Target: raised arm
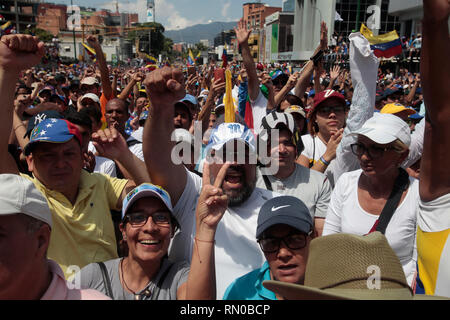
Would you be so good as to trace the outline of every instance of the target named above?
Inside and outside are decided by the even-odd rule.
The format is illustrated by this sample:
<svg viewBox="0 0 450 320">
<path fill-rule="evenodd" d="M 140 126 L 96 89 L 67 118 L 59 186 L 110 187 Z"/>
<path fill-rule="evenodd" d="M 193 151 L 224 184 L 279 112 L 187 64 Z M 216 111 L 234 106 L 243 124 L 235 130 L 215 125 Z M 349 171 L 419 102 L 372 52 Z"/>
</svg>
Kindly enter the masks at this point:
<svg viewBox="0 0 450 320">
<path fill-rule="evenodd" d="M 94 49 L 96 53 L 96 57 L 98 65 L 100 72 L 101 82 L 103 93 L 109 100 L 112 96 L 113 91 L 109 77 L 109 72 L 104 54 L 100 44 L 95 36 L 91 35 L 87 37 L 88 44 Z"/>
<path fill-rule="evenodd" d="M 186 285 L 179 288 L 177 295 L 179 299 L 198 300 L 216 300 L 216 294 L 215 259 L 214 257 L 215 241 L 215 235 L 218 224 L 222 218 L 228 206 L 228 198 L 220 187 L 224 179 L 226 172 L 230 165 L 228 164 L 223 165 L 216 178 L 212 186 L 209 171 L 209 164 L 206 162 L 204 166 L 202 185 L 202 190 L 198 200 L 196 211 L 196 231 L 189 275 Z"/>
<path fill-rule="evenodd" d="M 248 93 L 251 101 L 255 101 L 258 97 L 260 90 L 259 85 L 260 85 L 255 66 L 253 58 L 251 54 L 249 45 L 248 44 L 248 39 L 251 33 L 251 30 L 247 30 L 245 21 L 242 18 L 238 23 L 238 27 L 234 29 L 240 47 L 244 65 L 247 72 L 248 82 Z"/>
<path fill-rule="evenodd" d="M 298 72 L 294 72 L 296 73 L 290 75 L 288 80 L 286 84 L 274 97 L 274 105 L 277 106 L 280 104 L 285 97 L 296 85 L 298 80 L 299 74 Z"/>
<path fill-rule="evenodd" d="M 35 37 L 29 35 L 17 34 L 12 35 L 5 35 L 0 40 L 0 96 L 2 102 L 0 108 L 0 118 L 4 121 L 0 128 L 0 147 L 3 151 L 0 160 L 0 173 L 18 173 L 17 167 L 13 159 L 7 151 L 8 143 L 12 127 L 14 104 L 14 99 L 15 87 L 21 71 L 30 67 L 38 63 L 44 54 L 44 44 Z"/>
<path fill-rule="evenodd" d="M 161 69 L 157 69 L 148 74 L 144 82 L 150 102 L 149 117 L 146 121 L 143 134 L 143 151 L 145 161 L 150 178 L 153 183 L 161 186 L 169 192 L 172 200 L 173 206 L 175 206 L 183 192 L 187 179 L 187 174 L 186 170 L 182 164 L 177 165 L 172 161 L 171 154 L 173 148 L 175 144 L 171 139 L 171 135 L 174 129 L 173 119 L 174 113 L 174 104 L 185 96 L 184 81 L 184 76 L 180 70 L 166 66 Z"/>
<path fill-rule="evenodd" d="M 146 169 L 145 163 L 135 156 L 129 149 L 123 136 L 114 128 L 104 128 L 106 129 L 101 129 L 92 134 L 93 143 L 99 156 L 105 157 L 113 160 L 117 162 L 125 177 L 129 179 L 129 181 L 125 187 L 117 203 L 117 208 L 121 208 L 124 197 L 136 186 L 146 182 L 151 182 Z"/>
<path fill-rule="evenodd" d="M 421 163 L 419 195 L 424 202 L 430 201 L 450 192 L 450 167 L 446 164 L 450 158 L 450 90 L 444 89 L 450 82 L 450 45 L 448 25 L 450 10 L 450 2 L 446 0 L 423 0 L 424 16 L 422 23 L 423 31 L 423 38 L 421 52 L 421 62 L 420 67 L 424 100 L 426 108 L 426 117 L 423 152 Z"/>
<path fill-rule="evenodd" d="M 301 72 L 295 87 L 294 92 L 297 97 L 302 98 L 310 82 L 311 76 L 313 75 L 314 67 L 313 61 L 309 60 L 306 64 Z M 314 56 L 321 50 L 326 50 L 328 46 L 327 38 L 327 34 L 328 30 L 325 22 L 321 22 L 321 31 L 320 42 L 313 55 Z"/>
<path fill-rule="evenodd" d="M 379 61 L 370 48 L 369 41 L 359 33 L 353 33 L 349 36 L 350 42 L 350 67 L 352 82 L 354 87 L 354 91 L 349 113 L 346 121 L 346 125 L 341 142 L 337 148 L 336 157 L 337 164 L 335 164 L 334 181 L 336 182 L 339 177 L 342 173 L 357 169 L 359 165 L 357 158 L 352 154 L 350 146 L 354 141 L 354 137 L 348 135 L 349 133 L 361 128 L 366 121 L 373 116 L 375 102 L 376 84 Z"/>
<path fill-rule="evenodd" d="M 130 76 L 130 80 L 125 88 L 121 93 L 119 97 L 119 99 L 124 100 L 126 100 L 129 95 L 138 82 L 142 82 L 144 80 L 144 76 L 143 73 L 139 72 L 138 72 L 136 73 L 135 73 Z M 134 96 L 137 97 L 137 94 Z"/>
</svg>

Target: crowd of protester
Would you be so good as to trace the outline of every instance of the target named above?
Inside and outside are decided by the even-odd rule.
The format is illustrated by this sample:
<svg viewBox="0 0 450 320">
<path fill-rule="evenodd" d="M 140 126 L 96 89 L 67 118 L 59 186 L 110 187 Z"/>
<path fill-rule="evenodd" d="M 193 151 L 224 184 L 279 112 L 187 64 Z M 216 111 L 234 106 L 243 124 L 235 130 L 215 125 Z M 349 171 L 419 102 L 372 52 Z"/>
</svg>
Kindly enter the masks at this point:
<svg viewBox="0 0 450 320">
<path fill-rule="evenodd" d="M 329 44 L 327 25 L 322 22 L 320 42 L 312 56 L 325 51 L 337 55 L 333 66 L 320 59 L 311 59 L 296 72 L 291 64 L 255 64 L 248 43 L 250 32 L 242 19 L 235 29 L 243 61 L 231 60 L 224 66 L 213 60 L 204 65 L 162 64 L 155 68 L 123 66 L 115 68 L 108 65 L 96 36 L 86 38 L 96 54 L 96 63 L 60 64 L 50 70 L 36 67 L 46 54 L 44 44 L 33 36 L 18 34 L 4 35 L 0 41 L 1 144 L 6 152 L 0 163 L 0 299 L 108 299 L 131 300 L 218 299 L 249 300 L 357 298 L 401 299 L 450 297 L 449 285 L 450 173 L 445 163 L 450 151 L 450 91 L 444 89 L 450 74 L 449 60 L 450 45 L 447 21 L 450 10 L 449 1 L 424 1 L 423 34 L 402 42 L 409 51 L 421 50 L 420 74 L 401 67 L 394 71 L 382 67 L 360 32 L 350 35 L 348 42 L 334 34 Z M 368 290 L 368 266 L 381 267 L 380 289 Z M 348 67 L 338 62 L 348 57 Z"/>
</svg>

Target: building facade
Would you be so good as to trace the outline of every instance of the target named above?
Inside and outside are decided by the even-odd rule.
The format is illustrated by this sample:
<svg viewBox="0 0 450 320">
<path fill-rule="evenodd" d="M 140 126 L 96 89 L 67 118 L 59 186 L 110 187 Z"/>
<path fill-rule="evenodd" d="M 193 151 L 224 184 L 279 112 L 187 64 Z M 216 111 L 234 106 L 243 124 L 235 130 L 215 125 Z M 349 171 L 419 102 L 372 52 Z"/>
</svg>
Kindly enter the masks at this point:
<svg viewBox="0 0 450 320">
<path fill-rule="evenodd" d="M 0 0 L 0 13 L 4 18 L 5 22 L 10 21 L 13 25 L 17 33 L 23 33 L 25 30 L 36 27 L 36 22 L 37 14 L 38 10 L 39 0 Z"/>
<path fill-rule="evenodd" d="M 276 12 L 266 18 L 264 33 L 264 39 L 265 43 L 263 61 L 267 63 L 283 60 L 290 60 L 293 53 L 293 43 L 294 37 L 293 33 L 294 19 L 294 12 Z"/>
</svg>

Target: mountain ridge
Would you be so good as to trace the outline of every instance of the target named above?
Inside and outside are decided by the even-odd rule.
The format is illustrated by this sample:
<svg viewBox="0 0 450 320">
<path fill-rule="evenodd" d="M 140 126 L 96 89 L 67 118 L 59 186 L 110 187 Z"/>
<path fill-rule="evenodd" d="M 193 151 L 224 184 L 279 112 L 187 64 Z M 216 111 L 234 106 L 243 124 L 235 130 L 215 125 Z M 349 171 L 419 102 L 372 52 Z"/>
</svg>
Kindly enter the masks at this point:
<svg viewBox="0 0 450 320">
<path fill-rule="evenodd" d="M 213 45 L 215 37 L 222 31 L 227 31 L 231 29 L 237 25 L 237 21 L 235 22 L 214 22 L 207 24 L 199 24 L 188 27 L 183 29 L 177 30 L 169 30 L 164 32 L 164 36 L 172 39 L 175 43 L 180 42 L 184 42 L 194 44 L 198 43 L 204 39 L 208 39 L 211 45 Z"/>
</svg>

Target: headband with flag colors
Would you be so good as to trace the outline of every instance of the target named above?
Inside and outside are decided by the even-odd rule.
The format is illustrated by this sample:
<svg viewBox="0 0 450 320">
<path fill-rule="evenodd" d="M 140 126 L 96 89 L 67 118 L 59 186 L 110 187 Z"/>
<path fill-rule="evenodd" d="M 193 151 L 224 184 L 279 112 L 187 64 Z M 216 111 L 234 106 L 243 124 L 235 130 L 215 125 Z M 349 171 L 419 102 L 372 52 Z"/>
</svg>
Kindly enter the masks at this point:
<svg viewBox="0 0 450 320">
<path fill-rule="evenodd" d="M 82 43 L 83 47 L 85 48 L 87 53 L 94 62 L 96 62 L 96 55 L 95 50 L 83 42 Z"/>
<path fill-rule="evenodd" d="M 380 35 L 374 36 L 371 30 L 363 24 L 362 24 L 360 29 L 360 33 L 369 41 L 371 49 L 373 50 L 376 57 L 380 57 L 389 58 L 398 55 L 402 53 L 402 49 L 401 42 L 396 30 Z"/>
<path fill-rule="evenodd" d="M 226 89 L 224 98 L 225 110 L 225 115 L 224 113 L 226 123 L 234 123 L 235 121 L 235 110 L 232 95 L 232 85 L 231 72 L 228 68 L 225 72 L 226 85 Z"/>
</svg>

